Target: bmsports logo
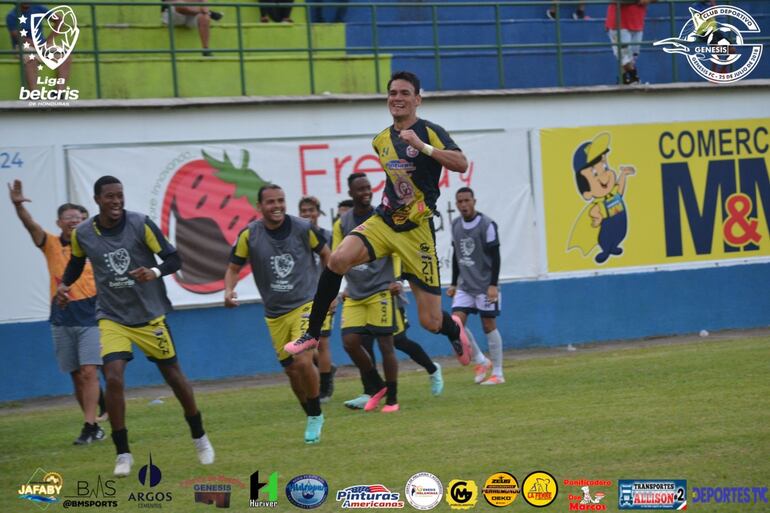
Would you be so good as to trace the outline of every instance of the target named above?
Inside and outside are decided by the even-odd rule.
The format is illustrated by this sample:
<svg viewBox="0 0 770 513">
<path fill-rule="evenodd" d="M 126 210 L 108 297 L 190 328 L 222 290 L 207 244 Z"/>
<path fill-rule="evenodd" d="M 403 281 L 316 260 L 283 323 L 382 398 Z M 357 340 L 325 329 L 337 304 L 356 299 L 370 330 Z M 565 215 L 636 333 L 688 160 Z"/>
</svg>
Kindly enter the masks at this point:
<svg viewBox="0 0 770 513">
<path fill-rule="evenodd" d="M 762 52 L 762 44 L 745 44 L 743 34 L 760 34 L 760 28 L 751 15 L 739 8 L 730 6 L 714 6 L 701 11 L 690 8 L 691 17 L 682 28 L 679 36 L 656 41 L 654 46 L 662 46 L 666 53 L 678 53 L 683 54 L 694 71 L 707 80 L 714 83 L 731 83 L 743 79 L 751 73 L 759 62 Z"/>
</svg>

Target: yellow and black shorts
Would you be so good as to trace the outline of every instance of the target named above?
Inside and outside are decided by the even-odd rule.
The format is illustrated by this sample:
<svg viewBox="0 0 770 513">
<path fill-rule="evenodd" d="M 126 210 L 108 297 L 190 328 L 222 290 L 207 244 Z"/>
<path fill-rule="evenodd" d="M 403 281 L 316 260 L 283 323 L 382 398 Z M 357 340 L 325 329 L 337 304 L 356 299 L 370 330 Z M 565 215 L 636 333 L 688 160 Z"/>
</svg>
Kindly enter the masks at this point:
<svg viewBox="0 0 770 513">
<path fill-rule="evenodd" d="M 273 318 L 265 318 L 272 342 L 277 357 L 282 366 L 286 367 L 292 363 L 292 355 L 287 352 L 283 349 L 285 344 L 298 338 L 304 334 L 309 328 L 309 318 L 312 305 L 311 301 L 283 315 Z"/>
<path fill-rule="evenodd" d="M 403 307 L 399 307 L 394 310 L 395 320 L 395 329 L 393 333 L 394 337 L 398 337 L 406 332 L 409 326 L 408 320 L 405 311 Z"/>
<path fill-rule="evenodd" d="M 329 337 L 331 334 L 333 325 L 334 313 L 330 311 L 327 315 L 322 326 L 320 334 L 321 337 Z"/>
<path fill-rule="evenodd" d="M 394 298 L 388 289 L 359 300 L 348 298 L 343 302 L 341 329 L 342 335 L 353 333 L 380 335 L 392 335 L 396 329 L 395 320 L 395 314 L 396 310 Z"/>
<path fill-rule="evenodd" d="M 143 325 L 137 326 L 129 326 L 107 319 L 99 319 L 98 324 L 100 332 L 101 354 L 104 363 L 116 360 L 125 360 L 129 361 L 133 359 L 132 343 L 136 344 L 146 356 L 148 360 L 158 363 L 172 364 L 178 361 L 171 333 L 163 315 Z"/>
<path fill-rule="evenodd" d="M 433 223 L 431 219 L 423 221 L 414 229 L 400 232 L 394 230 L 378 215 L 373 215 L 362 224 L 349 233 L 358 237 L 363 241 L 368 251 L 371 261 L 396 253 L 402 260 L 403 277 L 415 285 L 432 294 L 440 295 L 441 291 Z"/>
</svg>

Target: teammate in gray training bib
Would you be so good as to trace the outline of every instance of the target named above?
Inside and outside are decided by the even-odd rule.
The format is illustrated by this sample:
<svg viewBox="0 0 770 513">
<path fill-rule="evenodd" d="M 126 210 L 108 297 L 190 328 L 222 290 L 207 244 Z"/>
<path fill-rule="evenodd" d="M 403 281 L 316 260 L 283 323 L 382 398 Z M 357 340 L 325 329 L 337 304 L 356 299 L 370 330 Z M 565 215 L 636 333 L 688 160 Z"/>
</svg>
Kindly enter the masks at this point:
<svg viewBox="0 0 770 513">
<path fill-rule="evenodd" d="M 452 274 L 452 284 L 447 291 L 447 295 L 453 298 L 452 311 L 465 325 L 469 314 L 478 313 L 481 318 L 482 326 L 488 342 L 491 361 L 480 350 L 470 330 L 466 330 L 472 349 L 472 357 L 475 363 L 475 382 L 485 385 L 492 385 L 504 383 L 503 369 L 502 340 L 496 325 L 496 318 L 499 314 L 501 301 L 498 285 L 500 262 L 499 240 L 497 226 L 493 220 L 475 209 L 476 200 L 471 188 L 463 187 L 456 192 L 456 205 L 461 217 L 454 220 L 452 224 L 453 257 Z"/>
</svg>

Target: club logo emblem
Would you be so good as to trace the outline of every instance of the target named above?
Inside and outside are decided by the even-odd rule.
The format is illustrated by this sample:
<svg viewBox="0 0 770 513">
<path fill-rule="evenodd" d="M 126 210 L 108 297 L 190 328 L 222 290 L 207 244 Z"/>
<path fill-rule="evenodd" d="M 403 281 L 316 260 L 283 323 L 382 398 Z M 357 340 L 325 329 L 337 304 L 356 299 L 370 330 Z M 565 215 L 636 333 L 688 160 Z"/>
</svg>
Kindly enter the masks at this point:
<svg viewBox="0 0 770 513">
<path fill-rule="evenodd" d="M 475 241 L 471 238 L 464 238 L 460 240 L 460 248 L 461 252 L 464 257 L 470 257 L 475 249 Z"/>
<path fill-rule="evenodd" d="M 759 63 L 763 48 L 762 44 L 745 44 L 744 34 L 756 35 L 760 33 L 759 27 L 753 17 L 740 8 L 729 6 L 714 6 L 701 11 L 689 8 L 691 17 L 682 27 L 679 36 L 656 41 L 653 45 L 661 46 L 665 53 L 679 53 L 685 55 L 689 64 L 695 72 L 712 83 L 732 83 L 748 76 Z"/>
<path fill-rule="evenodd" d="M 294 265 L 294 260 L 291 254 L 283 254 L 279 256 L 275 256 L 271 257 L 271 261 L 273 268 L 274 272 L 278 277 L 282 279 L 289 275 L 293 269 Z"/>
<path fill-rule="evenodd" d="M 75 14 L 69 6 L 61 5 L 48 10 L 45 14 L 34 14 L 30 17 L 31 23 L 31 35 L 37 55 L 46 66 L 52 70 L 57 69 L 71 54 L 76 44 L 80 32 Z M 50 31 L 52 36 L 48 40 L 43 35 L 46 31 Z"/>
<path fill-rule="evenodd" d="M 109 265 L 117 275 L 123 275 L 128 269 L 131 260 L 128 252 L 125 248 L 121 248 L 112 252 L 111 252 L 106 255 Z"/>
</svg>

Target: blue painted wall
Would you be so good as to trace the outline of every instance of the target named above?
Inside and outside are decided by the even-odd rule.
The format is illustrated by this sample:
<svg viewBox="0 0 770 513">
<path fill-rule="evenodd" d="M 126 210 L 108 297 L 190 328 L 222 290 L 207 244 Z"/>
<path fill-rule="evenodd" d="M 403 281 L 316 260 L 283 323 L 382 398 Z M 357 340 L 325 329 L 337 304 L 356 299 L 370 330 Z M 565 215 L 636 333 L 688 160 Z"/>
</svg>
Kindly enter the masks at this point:
<svg viewBox="0 0 770 513">
<path fill-rule="evenodd" d="M 554 280 L 524 281 L 503 285 L 503 313 L 498 322 L 506 348 L 546 346 L 690 333 L 705 329 L 712 331 L 735 328 L 750 328 L 770 326 L 770 295 L 761 292 L 756 285 L 770 282 L 770 263 L 693 270 L 620 275 Z M 281 370 L 275 359 L 262 315 L 262 305 L 252 304 L 233 310 L 210 308 L 178 311 L 170 314 L 169 321 L 184 370 L 191 379 L 198 380 L 250 375 Z M 56 367 L 48 324 L 44 322 L 0 325 L 0 343 L 5 353 L 0 368 L 0 401 L 71 393 L 69 377 L 60 373 Z M 161 377 L 154 366 L 138 354 L 125 375 L 129 387 L 162 383 Z M 422 344 L 430 355 L 449 355 L 451 350 L 446 340 L 413 325 L 409 336 Z M 334 359 L 339 365 L 350 363 L 336 335 L 332 340 Z M 472 317 L 470 324 L 481 346 L 487 348 L 478 319 Z M 408 316 L 416 322 L 416 311 L 413 302 L 408 307 Z"/>
<path fill-rule="evenodd" d="M 436 77 L 436 57 L 433 50 L 434 38 L 431 9 L 427 7 L 401 7 L 395 1 L 392 6 L 377 9 L 377 42 L 381 52 L 393 55 L 391 70 L 411 70 L 419 75 L 426 91 L 501 88 L 551 87 L 559 85 L 558 56 L 555 50 L 534 47 L 526 49 L 506 50 L 502 54 L 503 77 L 502 84 L 498 73 L 498 56 L 494 48 L 477 48 L 483 45 L 495 47 L 498 38 L 493 7 L 440 7 L 437 11 L 439 22 L 436 27 L 440 50 L 441 84 Z M 579 48 L 565 48 L 562 55 L 563 85 L 568 86 L 617 84 L 618 68 L 604 26 L 606 4 L 586 6 L 590 20 L 571 20 L 571 11 L 566 6 L 559 25 L 561 41 L 565 43 L 594 43 L 599 45 Z M 503 44 L 553 44 L 556 40 L 556 22 L 545 18 L 544 13 L 550 2 L 534 6 L 500 8 L 500 38 Z M 642 82 L 657 83 L 704 81 L 690 67 L 683 56 L 667 54 L 648 45 L 643 48 L 637 65 Z M 348 48 L 362 48 L 348 53 L 370 53 L 374 42 L 371 24 L 371 9 L 350 7 L 346 35 Z M 664 4 L 652 4 L 649 9 L 644 32 L 644 41 L 654 41 L 672 36 L 669 6 Z M 732 5 L 743 8 L 753 16 L 760 27 L 770 27 L 770 2 L 748 1 L 732 1 Z M 689 3 L 678 3 L 674 8 L 676 32 L 690 17 L 688 11 Z M 751 78 L 770 78 L 770 59 L 764 58 L 751 74 Z"/>
</svg>

